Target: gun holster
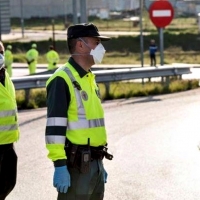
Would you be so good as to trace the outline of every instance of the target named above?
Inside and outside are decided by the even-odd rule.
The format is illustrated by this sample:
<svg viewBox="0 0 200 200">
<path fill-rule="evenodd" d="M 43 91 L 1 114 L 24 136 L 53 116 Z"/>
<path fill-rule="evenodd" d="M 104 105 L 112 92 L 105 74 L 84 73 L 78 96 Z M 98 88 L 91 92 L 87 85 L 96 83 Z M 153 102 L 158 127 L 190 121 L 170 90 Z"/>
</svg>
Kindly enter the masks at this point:
<svg viewBox="0 0 200 200">
<path fill-rule="evenodd" d="M 73 144 L 69 142 L 68 142 L 66 146 L 65 145 L 65 149 L 67 157 L 67 165 L 70 167 L 74 168 L 74 167 L 79 169 L 81 173 L 88 173 L 90 170 L 91 154 L 90 149 L 86 147 L 87 148 L 82 148 L 82 146 Z"/>
<path fill-rule="evenodd" d="M 113 159 L 113 155 L 109 152 L 107 147 L 105 146 L 94 147 L 87 145 L 77 145 L 70 143 L 72 142 L 67 141 L 65 147 L 65 149 L 67 157 L 67 165 L 70 167 L 74 167 L 79 169 L 81 173 L 88 173 L 90 170 L 90 165 L 92 160 L 99 160 L 97 159 L 103 160 L 104 157 L 109 160 L 111 160 Z"/>
<path fill-rule="evenodd" d="M 113 159 L 113 155 L 109 152 L 107 147 L 105 146 L 104 145 L 103 151 L 104 157 L 109 160 L 112 160 Z"/>
<path fill-rule="evenodd" d="M 74 145 L 69 142 L 67 142 L 65 146 L 65 150 L 67 158 L 67 163 L 70 167 L 74 167 L 76 162 L 77 158 L 78 145 Z"/>
</svg>

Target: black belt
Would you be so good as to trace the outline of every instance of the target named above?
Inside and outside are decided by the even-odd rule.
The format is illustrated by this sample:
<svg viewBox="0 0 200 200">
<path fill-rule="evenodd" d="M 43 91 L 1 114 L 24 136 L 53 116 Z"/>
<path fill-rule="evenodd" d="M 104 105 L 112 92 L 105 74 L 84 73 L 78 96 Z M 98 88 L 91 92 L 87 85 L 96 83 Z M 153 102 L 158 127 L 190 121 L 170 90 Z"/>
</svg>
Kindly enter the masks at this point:
<svg viewBox="0 0 200 200">
<path fill-rule="evenodd" d="M 103 159 L 104 155 L 103 148 L 105 147 L 101 146 L 96 147 L 85 145 L 75 145 L 70 142 L 69 141 L 66 145 L 65 149 L 66 151 L 67 157 L 70 157 L 71 155 L 72 150 L 73 152 L 74 147 L 76 147 L 76 157 L 78 158 L 82 151 L 86 150 L 90 150 L 91 154 L 91 160 L 99 159 Z"/>
<path fill-rule="evenodd" d="M 91 161 L 96 159 L 100 159 L 102 160 L 104 156 L 103 147 L 104 146 L 94 147 L 91 146 L 89 147 L 86 145 L 78 145 L 78 152 L 80 152 L 85 149 L 90 149 L 91 155 Z"/>
</svg>

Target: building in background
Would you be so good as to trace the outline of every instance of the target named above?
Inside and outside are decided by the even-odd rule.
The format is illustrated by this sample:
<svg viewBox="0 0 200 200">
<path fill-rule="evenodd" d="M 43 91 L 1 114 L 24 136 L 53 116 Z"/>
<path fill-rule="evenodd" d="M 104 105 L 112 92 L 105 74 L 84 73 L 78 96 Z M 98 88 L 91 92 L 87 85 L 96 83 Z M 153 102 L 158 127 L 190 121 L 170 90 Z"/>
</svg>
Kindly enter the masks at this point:
<svg viewBox="0 0 200 200">
<path fill-rule="evenodd" d="M 193 1 L 183 1 L 177 0 L 176 5 L 177 15 L 180 16 L 188 16 L 193 15 L 193 16 L 197 14 L 196 10 L 198 7 L 198 3 Z"/>
<path fill-rule="evenodd" d="M 53 17 L 62 16 L 73 15 L 73 0 L 39 0 L 41 1 L 35 0 L 0 0 L 0 2 L 10 2 L 10 16 L 20 18 L 22 13 L 25 19 L 33 17 Z M 86 0 L 87 9 L 86 10 L 88 16 L 96 16 L 102 19 L 106 19 L 110 17 L 110 12 L 115 12 L 135 10 L 139 9 L 140 0 Z M 178 14 L 182 14 L 187 15 L 196 14 L 197 10 L 199 10 L 200 0 L 168 0 L 172 3 Z M 148 7 L 155 0 L 144 0 L 144 6 Z M 80 16 L 80 1 L 82 0 L 77 0 L 77 16 Z"/>
<path fill-rule="evenodd" d="M 10 0 L 0 0 L 0 41 L 1 39 L 1 34 L 10 33 L 11 28 L 10 19 Z"/>
<path fill-rule="evenodd" d="M 72 13 L 72 1 L 64 0 L 55 0 L 57 1 L 51 0 L 39 0 L 41 1 L 35 0 L 10 0 L 11 13 L 11 17 L 21 18 L 21 13 L 23 13 L 23 16 L 25 19 L 33 17 L 49 17 L 63 15 L 66 13 Z"/>
<path fill-rule="evenodd" d="M 41 1 L 35 0 L 10 0 L 11 17 L 15 17 L 20 18 L 22 12 L 24 18 L 39 17 L 53 17 L 67 15 L 72 14 L 73 6 L 73 0 L 39 0 Z M 87 12 L 88 16 L 91 15 L 103 16 L 101 17 L 104 18 L 108 15 L 107 12 L 110 11 L 118 11 L 135 9 L 139 7 L 139 0 L 87 0 Z M 80 12 L 80 1 L 82 0 L 77 0 L 77 11 L 78 9 L 77 15 L 80 15 L 79 10 Z"/>
</svg>

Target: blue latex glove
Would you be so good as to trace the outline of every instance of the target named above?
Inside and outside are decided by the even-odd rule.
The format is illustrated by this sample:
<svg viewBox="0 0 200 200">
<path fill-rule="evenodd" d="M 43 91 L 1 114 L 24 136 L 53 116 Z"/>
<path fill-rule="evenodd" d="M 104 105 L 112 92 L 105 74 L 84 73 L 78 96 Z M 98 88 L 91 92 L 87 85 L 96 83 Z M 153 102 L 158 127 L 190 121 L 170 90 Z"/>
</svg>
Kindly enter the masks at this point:
<svg viewBox="0 0 200 200">
<path fill-rule="evenodd" d="M 70 175 L 68 171 L 67 166 L 64 166 L 60 167 L 55 167 L 54 175 L 53 180 L 53 186 L 56 187 L 58 192 L 63 193 L 67 193 L 68 187 L 70 187 L 71 184 L 70 179 Z"/>
<path fill-rule="evenodd" d="M 105 169 L 104 169 L 103 173 L 104 179 L 104 183 L 107 183 L 107 179 L 108 175 Z"/>
</svg>

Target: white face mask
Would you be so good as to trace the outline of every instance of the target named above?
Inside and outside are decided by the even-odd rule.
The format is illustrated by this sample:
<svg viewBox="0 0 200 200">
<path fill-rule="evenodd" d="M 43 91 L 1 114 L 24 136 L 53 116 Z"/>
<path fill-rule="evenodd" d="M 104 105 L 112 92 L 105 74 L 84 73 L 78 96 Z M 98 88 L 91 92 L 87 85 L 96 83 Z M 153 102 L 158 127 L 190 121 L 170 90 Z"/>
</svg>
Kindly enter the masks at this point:
<svg viewBox="0 0 200 200">
<path fill-rule="evenodd" d="M 102 44 L 100 43 L 94 48 L 96 49 L 92 49 L 90 48 L 86 42 L 81 38 L 79 38 L 83 43 L 84 41 L 84 43 L 87 47 L 91 49 L 91 51 L 90 50 L 90 55 L 94 56 L 93 57 L 94 63 L 96 64 L 100 64 L 102 62 L 104 55 L 106 51 Z M 74 55 L 83 55 L 81 54 L 71 54 Z"/>
<path fill-rule="evenodd" d="M 95 49 L 91 49 L 90 55 L 94 56 L 93 57 L 93 61 L 94 59 L 95 64 L 100 64 L 102 62 L 104 55 L 106 51 L 102 44 L 100 42 L 96 47 Z"/>
</svg>

